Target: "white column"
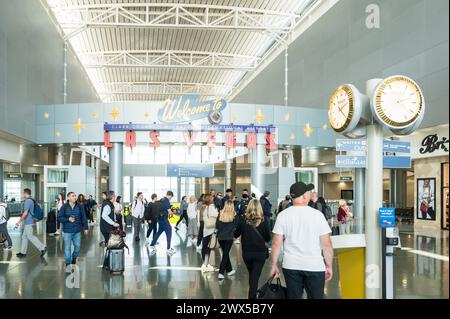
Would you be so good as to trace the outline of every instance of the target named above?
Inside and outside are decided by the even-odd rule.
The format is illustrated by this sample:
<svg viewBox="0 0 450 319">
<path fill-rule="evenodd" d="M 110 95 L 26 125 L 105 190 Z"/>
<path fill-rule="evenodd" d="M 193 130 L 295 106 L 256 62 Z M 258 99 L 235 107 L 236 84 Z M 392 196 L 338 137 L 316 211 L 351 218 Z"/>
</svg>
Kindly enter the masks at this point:
<svg viewBox="0 0 450 319">
<path fill-rule="evenodd" d="M 265 190 L 265 174 L 266 154 L 265 145 L 261 141 L 260 144 L 257 144 L 256 149 L 251 150 L 251 192 L 256 194 L 257 198 L 259 198 Z"/>
<path fill-rule="evenodd" d="M 114 142 L 112 148 L 109 149 L 109 186 L 110 190 L 114 191 L 116 195 L 123 196 L 123 143 L 118 142 Z"/>
<path fill-rule="evenodd" d="M 379 223 L 379 208 L 382 207 L 383 183 L 383 129 L 381 125 L 375 123 L 367 126 L 367 151 L 366 186 L 366 194 L 371 194 L 365 198 L 365 226 L 366 248 L 366 274 L 365 289 L 366 299 L 380 299 L 382 296 L 382 283 L 381 236 L 381 231 Z M 367 96 L 371 96 L 380 79 L 373 79 L 366 82 L 366 92 Z"/>
<path fill-rule="evenodd" d="M 97 203 L 101 203 L 101 191 L 102 193 L 101 186 L 101 175 L 102 165 L 102 161 L 100 158 L 96 158 L 95 163 L 95 177 L 96 181 L 95 186 L 95 196 Z"/>
<path fill-rule="evenodd" d="M 364 211 L 365 205 L 364 206 L 365 198 L 365 169 L 360 168 L 356 168 L 354 172 L 354 219 L 355 233 L 362 234 L 364 229 L 364 215 L 365 215 Z"/>
</svg>

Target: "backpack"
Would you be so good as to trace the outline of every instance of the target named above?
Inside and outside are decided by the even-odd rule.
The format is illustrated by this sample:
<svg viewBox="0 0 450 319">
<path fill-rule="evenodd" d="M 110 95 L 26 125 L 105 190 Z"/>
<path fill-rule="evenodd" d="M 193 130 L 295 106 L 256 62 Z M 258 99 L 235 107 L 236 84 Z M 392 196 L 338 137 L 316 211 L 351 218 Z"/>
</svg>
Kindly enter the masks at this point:
<svg viewBox="0 0 450 319">
<path fill-rule="evenodd" d="M 158 221 L 162 221 L 163 219 L 164 213 L 165 213 L 163 209 L 163 202 L 162 204 L 163 199 L 161 199 L 152 204 L 152 217 L 158 220 Z"/>
<path fill-rule="evenodd" d="M 0 206 L 4 207 L 5 211 L 4 216 L 1 217 L 3 218 L 7 221 L 9 221 L 10 217 L 10 211 L 8 207 L 4 205 L 0 205 Z"/>
<path fill-rule="evenodd" d="M 153 207 L 152 203 L 150 203 L 145 207 L 144 214 L 144 220 L 148 221 L 152 219 L 152 205 Z"/>
<path fill-rule="evenodd" d="M 250 201 L 250 199 L 242 199 L 240 203 L 239 204 L 239 215 L 244 215 L 246 213 L 247 207 Z"/>
<path fill-rule="evenodd" d="M 37 202 L 33 199 L 30 199 L 33 201 L 34 207 L 34 211 L 32 215 L 35 221 L 40 221 L 44 218 L 44 214 L 42 209 Z"/>
<path fill-rule="evenodd" d="M 327 220 L 331 219 L 332 217 L 332 212 L 331 207 L 325 204 L 322 208 L 322 212 L 324 216 L 326 219 Z"/>
</svg>

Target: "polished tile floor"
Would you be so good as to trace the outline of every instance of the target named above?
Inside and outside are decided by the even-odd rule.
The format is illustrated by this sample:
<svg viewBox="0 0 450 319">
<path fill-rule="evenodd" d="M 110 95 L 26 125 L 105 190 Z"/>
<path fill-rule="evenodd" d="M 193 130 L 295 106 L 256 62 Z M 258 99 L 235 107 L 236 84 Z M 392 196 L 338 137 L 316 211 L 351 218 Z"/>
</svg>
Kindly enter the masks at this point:
<svg viewBox="0 0 450 319">
<path fill-rule="evenodd" d="M 27 258 L 22 260 L 15 257 L 20 241 L 20 230 L 10 232 L 15 245 L 14 251 L 5 251 L 0 247 L 0 298 L 232 298 L 246 298 L 248 276 L 241 256 L 240 245 L 234 245 L 232 252 L 232 263 L 237 271 L 233 279 L 227 278 L 219 284 L 216 273 L 202 274 L 200 270 L 201 257 L 194 247 L 186 247 L 185 226 L 181 227 L 180 231 L 173 233 L 173 243 L 178 252 L 170 258 L 165 253 L 165 235 L 160 238 L 160 248 L 156 255 L 151 257 L 142 239 L 138 244 L 132 240 L 132 235 L 126 238 L 131 251 L 126 256 L 126 269 L 123 275 L 111 275 L 102 271 L 103 248 L 98 245 L 101 239 L 97 226 L 92 226 L 90 234 L 82 237 L 81 252 L 78 265 L 80 270 L 72 274 L 66 274 L 63 269 L 63 241 L 61 237 L 49 237 L 45 235 L 42 222 L 37 227 L 38 237 L 48 245 L 48 253 L 44 258 L 40 258 L 38 251 L 30 245 Z M 449 268 L 448 231 L 417 231 L 413 233 L 401 233 L 402 250 L 397 249 L 394 263 L 395 298 L 449 298 Z M 334 279 L 326 284 L 326 298 L 340 298 L 339 279 L 336 260 L 334 261 L 335 273 Z M 260 284 L 265 280 L 270 269 L 267 261 Z M 220 253 L 214 255 L 215 264 L 219 265 Z"/>
</svg>

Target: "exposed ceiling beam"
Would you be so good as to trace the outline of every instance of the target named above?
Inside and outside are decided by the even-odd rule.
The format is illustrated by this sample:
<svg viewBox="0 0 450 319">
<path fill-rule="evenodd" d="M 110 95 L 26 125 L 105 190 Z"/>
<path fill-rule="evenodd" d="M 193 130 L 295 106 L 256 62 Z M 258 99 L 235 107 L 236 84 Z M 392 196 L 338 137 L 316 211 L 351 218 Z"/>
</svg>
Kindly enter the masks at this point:
<svg viewBox="0 0 450 319">
<path fill-rule="evenodd" d="M 164 51 L 158 50 L 144 50 L 130 51 L 110 51 L 78 52 L 79 57 L 86 69 L 116 67 L 131 67 L 154 68 L 185 68 L 239 70 L 250 70 L 256 68 L 259 61 L 259 57 L 213 52 L 180 51 L 168 50 Z"/>
<path fill-rule="evenodd" d="M 50 6 L 62 27 L 66 31 L 66 37 L 70 38 L 91 27 L 142 27 L 165 28 L 222 29 L 252 31 L 266 31 L 270 33 L 288 33 L 300 18 L 300 14 L 278 11 L 232 6 L 224 6 L 205 4 L 191 4 L 143 3 L 106 3 L 104 4 L 93 4 L 73 6 L 59 5 Z"/>
</svg>

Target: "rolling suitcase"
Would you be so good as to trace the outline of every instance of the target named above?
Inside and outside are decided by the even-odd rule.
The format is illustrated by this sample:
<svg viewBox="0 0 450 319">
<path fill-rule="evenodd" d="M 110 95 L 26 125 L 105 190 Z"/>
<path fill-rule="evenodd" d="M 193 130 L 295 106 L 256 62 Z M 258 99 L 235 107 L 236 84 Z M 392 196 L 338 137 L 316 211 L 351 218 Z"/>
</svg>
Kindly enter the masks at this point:
<svg viewBox="0 0 450 319">
<path fill-rule="evenodd" d="M 338 225 L 334 225 L 334 217 L 332 217 L 331 220 L 331 233 L 332 231 L 331 235 L 334 236 L 340 235 L 339 234 L 339 222 Z"/>
<path fill-rule="evenodd" d="M 57 223 L 56 214 L 55 210 L 50 210 L 47 215 L 46 226 L 46 233 L 49 234 L 53 234 L 56 232 L 57 228 Z"/>
<path fill-rule="evenodd" d="M 124 269 L 124 261 L 125 263 L 124 254 L 124 249 L 109 249 L 109 269 L 111 273 L 123 273 Z"/>
</svg>

